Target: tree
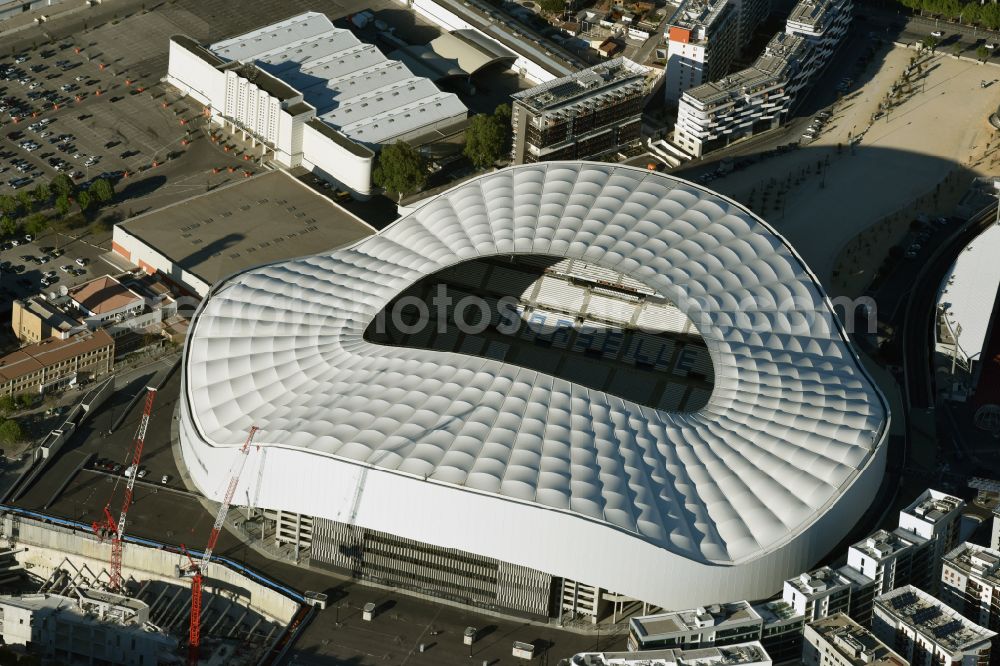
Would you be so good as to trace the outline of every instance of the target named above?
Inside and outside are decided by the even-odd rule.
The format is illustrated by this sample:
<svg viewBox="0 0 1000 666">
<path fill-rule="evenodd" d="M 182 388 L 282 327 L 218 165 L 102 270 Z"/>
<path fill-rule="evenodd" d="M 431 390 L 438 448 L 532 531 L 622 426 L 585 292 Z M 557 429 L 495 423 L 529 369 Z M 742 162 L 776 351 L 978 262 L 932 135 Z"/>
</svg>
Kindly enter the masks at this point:
<svg viewBox="0 0 1000 666">
<path fill-rule="evenodd" d="M 923 41 L 923 46 L 932 52 L 934 52 L 938 43 L 937 37 L 931 36 L 926 36 Z"/>
<path fill-rule="evenodd" d="M 12 236 L 16 234 L 18 230 L 18 224 L 12 218 L 4 216 L 5 217 L 0 218 L 0 233 L 4 236 Z"/>
<path fill-rule="evenodd" d="M 538 3 L 544 11 L 555 13 L 560 13 L 566 9 L 566 2 L 563 0 L 538 0 Z"/>
<path fill-rule="evenodd" d="M 985 45 L 980 45 L 976 51 L 976 55 L 979 60 L 984 61 L 988 59 L 989 53 L 989 49 L 987 49 Z"/>
<path fill-rule="evenodd" d="M 92 198 L 88 191 L 80 191 L 77 195 L 77 202 L 79 206 L 81 213 L 85 213 L 92 205 Z"/>
<path fill-rule="evenodd" d="M 19 207 L 17 200 L 11 195 L 4 194 L 0 196 L 0 212 L 10 217 L 15 217 Z"/>
<path fill-rule="evenodd" d="M 69 197 L 65 194 L 61 194 L 56 198 L 55 205 L 56 210 L 60 216 L 64 216 L 68 214 L 70 209 L 70 202 Z"/>
<path fill-rule="evenodd" d="M 31 407 L 34 403 L 34 399 L 32 395 L 26 393 L 17 395 L 15 399 L 18 405 L 22 409 L 26 409 Z"/>
<path fill-rule="evenodd" d="M 51 183 L 51 189 L 55 192 L 57 196 L 62 196 L 71 197 L 76 190 L 76 187 L 73 181 L 65 174 L 58 174 L 53 179 Z"/>
<path fill-rule="evenodd" d="M 104 178 L 97 178 L 89 188 L 89 192 L 93 199 L 102 204 L 111 200 L 114 195 L 113 187 L 109 180 Z"/>
<path fill-rule="evenodd" d="M 29 234 L 37 236 L 47 229 L 48 225 L 48 217 L 41 213 L 35 213 L 28 218 L 25 224 L 25 231 Z"/>
<path fill-rule="evenodd" d="M 31 211 L 33 202 L 32 197 L 30 192 L 26 190 L 20 190 L 17 195 L 17 199 L 21 207 L 22 214 L 26 214 Z"/>
<path fill-rule="evenodd" d="M 21 427 L 18 422 L 12 419 L 4 419 L 0 421 L 0 442 L 7 444 L 13 444 L 23 439 L 23 432 Z"/>
<path fill-rule="evenodd" d="M 32 196 L 36 203 L 47 203 L 51 195 L 51 187 L 46 183 L 39 183 L 32 191 Z"/>
<path fill-rule="evenodd" d="M 501 157 L 506 137 L 504 130 L 496 116 L 489 116 L 485 114 L 477 114 L 471 119 L 465 135 L 466 141 L 463 152 L 477 168 L 484 168 L 492 165 Z"/>
<path fill-rule="evenodd" d="M 10 394 L 1 396 L 0 397 L 0 413 L 5 415 L 16 410 L 16 403 L 14 397 Z"/>
<path fill-rule="evenodd" d="M 426 175 L 423 158 L 413 146 L 402 141 L 397 142 L 383 147 L 379 155 L 378 162 L 373 173 L 374 182 L 388 192 L 398 192 L 398 200 L 402 199 L 403 195 L 418 191 L 423 188 L 426 183 Z"/>
</svg>

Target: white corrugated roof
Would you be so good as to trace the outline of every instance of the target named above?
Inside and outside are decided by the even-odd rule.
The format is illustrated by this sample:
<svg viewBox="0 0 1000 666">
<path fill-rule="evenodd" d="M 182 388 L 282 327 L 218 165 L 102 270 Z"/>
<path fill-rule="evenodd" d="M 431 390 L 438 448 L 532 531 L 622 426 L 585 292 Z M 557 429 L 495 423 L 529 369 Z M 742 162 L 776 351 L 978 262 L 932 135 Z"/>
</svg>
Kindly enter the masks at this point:
<svg viewBox="0 0 1000 666">
<path fill-rule="evenodd" d="M 223 58 L 245 61 L 253 60 L 263 69 L 302 93 L 306 102 L 316 107 L 318 118 L 335 127 L 351 139 L 370 144 L 387 143 L 398 137 L 467 112 L 467 108 L 455 94 L 443 92 L 427 79 L 415 76 L 404 64 L 389 59 L 374 46 L 360 42 L 351 31 L 336 28 L 326 16 L 317 12 L 309 12 L 212 45 L 208 49 Z"/>
<path fill-rule="evenodd" d="M 984 346 L 1000 281 L 1000 226 L 992 225 L 968 245 L 959 256 L 944 280 L 938 303 L 947 310 L 952 329 L 960 325 L 959 345 L 967 357 L 977 359 Z"/>
</svg>

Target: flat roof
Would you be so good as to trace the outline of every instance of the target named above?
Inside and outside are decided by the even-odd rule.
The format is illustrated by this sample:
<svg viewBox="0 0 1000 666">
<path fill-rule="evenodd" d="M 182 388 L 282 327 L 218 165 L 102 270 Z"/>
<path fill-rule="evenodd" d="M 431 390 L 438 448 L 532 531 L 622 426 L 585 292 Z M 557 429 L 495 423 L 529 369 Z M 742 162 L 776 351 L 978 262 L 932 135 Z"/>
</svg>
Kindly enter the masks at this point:
<svg viewBox="0 0 1000 666">
<path fill-rule="evenodd" d="M 810 26 L 814 28 L 820 24 L 832 10 L 838 8 L 843 2 L 843 0 L 800 0 L 791 11 L 787 22 Z"/>
<path fill-rule="evenodd" d="M 643 637 L 650 639 L 679 632 L 689 633 L 709 628 L 717 628 L 727 625 L 758 621 L 762 620 L 760 616 L 747 601 L 738 601 L 724 604 L 718 604 L 706 607 L 632 618 L 631 622 Z"/>
<path fill-rule="evenodd" d="M 27 346 L 0 358 L 0 381 L 5 383 L 36 371 L 87 352 L 94 351 L 113 344 L 113 340 L 107 332 L 102 329 L 81 333 L 62 340 L 54 338 L 49 338 L 40 342 Z"/>
<path fill-rule="evenodd" d="M 797 34 L 777 33 L 767 44 L 764 51 L 751 66 L 714 81 L 699 85 L 684 92 L 684 96 L 698 101 L 705 105 L 714 105 L 751 94 L 764 88 L 784 83 L 790 78 L 792 68 L 808 53 L 809 43 L 805 38 Z"/>
<path fill-rule="evenodd" d="M 126 232 L 141 240 L 177 265 L 210 284 L 239 271 L 255 266 L 332 249 L 355 241 L 375 233 L 374 229 L 344 209 L 283 171 L 271 171 L 127 220 L 118 225 Z"/>
<path fill-rule="evenodd" d="M 943 602 L 912 585 L 907 585 L 875 598 L 875 603 L 900 621 L 925 637 L 931 642 L 954 654 L 960 651 L 974 648 L 996 636 L 996 632 L 986 629 L 966 618 Z"/>
<path fill-rule="evenodd" d="M 229 60 L 252 63 L 254 67 L 267 72 L 289 90 L 303 95 L 305 102 L 316 108 L 317 117 L 337 128 L 350 139 L 374 145 L 390 142 L 396 138 L 468 113 L 468 109 L 454 93 L 442 92 L 428 79 L 417 76 L 401 62 L 389 60 L 376 46 L 362 43 L 350 30 L 338 28 L 321 12 L 306 12 L 287 19 L 211 45 L 209 49 L 219 57 Z M 276 87 L 278 97 L 289 92 Z"/>
<path fill-rule="evenodd" d="M 1000 226 L 991 225 L 979 235 L 961 252 L 942 283 L 939 304 L 945 311 L 952 330 L 961 328 L 957 344 L 968 358 L 978 361 L 985 344 L 994 304 L 1000 287 L 1000 261 L 996 261 L 1000 253 Z"/>
<path fill-rule="evenodd" d="M 512 95 L 513 98 L 536 113 L 560 111 L 570 113 L 580 105 L 591 107 L 616 98 L 623 87 L 640 88 L 644 85 L 647 68 L 624 57 L 620 57 L 575 73 L 531 88 Z"/>
<path fill-rule="evenodd" d="M 858 624 L 841 612 L 809 623 L 810 627 L 826 640 L 829 645 L 840 655 L 842 663 L 848 663 L 854 666 L 907 666 L 908 662 L 882 642 L 868 630 Z"/>
<path fill-rule="evenodd" d="M 129 305 L 137 301 L 143 300 L 141 296 L 122 284 L 113 276 L 105 275 L 72 288 L 68 291 L 67 295 L 84 309 L 98 315 L 107 313 Z"/>
</svg>

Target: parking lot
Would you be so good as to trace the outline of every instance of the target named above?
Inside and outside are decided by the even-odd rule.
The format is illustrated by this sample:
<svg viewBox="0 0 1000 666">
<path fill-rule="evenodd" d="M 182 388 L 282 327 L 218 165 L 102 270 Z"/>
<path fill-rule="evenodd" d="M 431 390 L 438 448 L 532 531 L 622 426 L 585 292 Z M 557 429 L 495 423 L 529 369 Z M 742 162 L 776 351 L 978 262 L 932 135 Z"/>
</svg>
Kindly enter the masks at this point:
<svg viewBox="0 0 1000 666">
<path fill-rule="evenodd" d="M 62 286 L 71 287 L 103 275 L 116 272 L 115 267 L 100 258 L 107 251 L 103 248 L 50 230 L 29 242 L 22 236 L 7 240 L 0 245 L 0 291 L 6 300 L 24 298 L 48 288 L 54 290 Z M 42 282 L 46 275 L 51 275 L 52 279 Z"/>
</svg>

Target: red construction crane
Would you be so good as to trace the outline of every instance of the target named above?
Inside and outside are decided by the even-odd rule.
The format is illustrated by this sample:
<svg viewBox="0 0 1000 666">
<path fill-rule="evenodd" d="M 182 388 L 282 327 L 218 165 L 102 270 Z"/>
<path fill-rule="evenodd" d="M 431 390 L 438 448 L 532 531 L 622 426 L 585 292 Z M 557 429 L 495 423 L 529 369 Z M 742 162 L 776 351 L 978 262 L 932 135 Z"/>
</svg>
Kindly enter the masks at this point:
<svg viewBox="0 0 1000 666">
<path fill-rule="evenodd" d="M 157 389 L 148 386 L 143 413 L 134 440 L 131 459 L 131 466 L 126 470 L 127 484 L 119 519 L 115 521 L 110 509 L 114 491 L 105 506 L 103 522 L 95 521 L 92 525 L 93 530 L 101 538 L 105 532 L 112 534 L 112 542 L 110 580 L 110 590 L 114 592 L 120 591 L 122 579 L 121 573 L 123 538 L 128 510 L 132 502 L 135 480 L 138 474 L 147 429 Z"/>
<path fill-rule="evenodd" d="M 230 469 L 229 484 L 218 512 L 205 550 L 197 563 L 182 545 L 182 550 L 189 560 L 190 566 L 186 573 L 193 576 L 191 588 L 192 596 L 189 635 L 188 665 L 193 666 L 197 664 L 200 642 L 200 623 L 203 574 L 206 573 L 213 551 L 218 539 L 247 459 L 252 441 L 259 427 L 252 426 L 245 442 L 240 449 Z"/>
</svg>

